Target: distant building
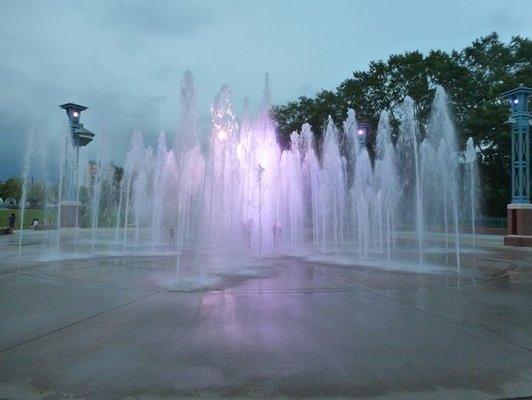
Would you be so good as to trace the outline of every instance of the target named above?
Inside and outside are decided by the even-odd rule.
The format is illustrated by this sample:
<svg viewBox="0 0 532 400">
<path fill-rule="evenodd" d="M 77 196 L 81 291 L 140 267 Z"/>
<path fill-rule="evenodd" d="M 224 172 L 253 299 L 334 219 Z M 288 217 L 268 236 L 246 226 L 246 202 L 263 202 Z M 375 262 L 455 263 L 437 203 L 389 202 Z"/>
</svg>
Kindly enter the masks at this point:
<svg viewBox="0 0 532 400">
<path fill-rule="evenodd" d="M 14 198 L 8 197 L 10 198 L 6 198 L 3 204 L 4 207 L 16 207 L 17 205 L 18 204 L 16 199 Z"/>
</svg>

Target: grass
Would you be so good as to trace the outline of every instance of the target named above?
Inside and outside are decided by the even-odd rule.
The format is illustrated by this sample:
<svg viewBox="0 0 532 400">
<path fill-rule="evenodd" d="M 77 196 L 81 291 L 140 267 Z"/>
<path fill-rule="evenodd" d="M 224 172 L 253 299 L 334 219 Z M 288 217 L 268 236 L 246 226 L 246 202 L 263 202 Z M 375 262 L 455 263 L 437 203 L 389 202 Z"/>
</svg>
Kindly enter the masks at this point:
<svg viewBox="0 0 532 400">
<path fill-rule="evenodd" d="M 23 228 L 31 228 L 31 225 L 34 218 L 38 218 L 41 225 L 45 222 L 45 209 L 25 209 L 24 220 Z M 20 229 L 20 223 L 21 209 L 6 209 L 2 208 L 0 211 L 0 227 L 8 227 L 8 218 L 10 214 L 14 212 L 17 219 L 15 225 L 15 229 Z M 55 225 L 55 215 L 53 214 L 46 217 L 46 223 L 48 226 L 50 218 Z"/>
</svg>

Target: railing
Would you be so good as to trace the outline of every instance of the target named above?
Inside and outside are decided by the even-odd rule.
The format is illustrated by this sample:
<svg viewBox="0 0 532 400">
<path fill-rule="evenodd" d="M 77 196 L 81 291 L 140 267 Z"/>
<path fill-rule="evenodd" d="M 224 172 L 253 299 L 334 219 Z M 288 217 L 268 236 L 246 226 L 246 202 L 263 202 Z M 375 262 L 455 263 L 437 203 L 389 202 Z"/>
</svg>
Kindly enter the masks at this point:
<svg viewBox="0 0 532 400">
<path fill-rule="evenodd" d="M 475 229 L 476 233 L 481 234 L 489 234 L 502 235 L 506 234 L 507 228 L 507 219 L 500 217 L 480 217 L 475 219 Z M 464 233 L 471 233 L 471 220 L 464 219 L 460 221 L 460 231 Z"/>
<path fill-rule="evenodd" d="M 482 217 L 480 218 L 476 218 L 475 223 L 476 227 L 494 228 L 503 229 L 507 229 L 507 218 L 497 217 Z"/>
<path fill-rule="evenodd" d="M 502 235 L 506 234 L 507 226 L 507 218 L 497 217 L 479 217 L 475 219 L 475 231 L 479 234 L 489 234 Z M 472 233 L 471 223 L 471 219 L 464 218 L 459 220 L 459 231 L 462 233 Z M 424 229 L 429 232 L 444 232 L 445 229 L 443 225 L 425 225 Z M 407 231 L 415 231 L 416 227 L 412 225 L 398 224 L 397 229 Z M 451 225 L 448 226 L 449 232 L 453 229 Z M 448 222 L 452 224 L 452 221 Z"/>
</svg>

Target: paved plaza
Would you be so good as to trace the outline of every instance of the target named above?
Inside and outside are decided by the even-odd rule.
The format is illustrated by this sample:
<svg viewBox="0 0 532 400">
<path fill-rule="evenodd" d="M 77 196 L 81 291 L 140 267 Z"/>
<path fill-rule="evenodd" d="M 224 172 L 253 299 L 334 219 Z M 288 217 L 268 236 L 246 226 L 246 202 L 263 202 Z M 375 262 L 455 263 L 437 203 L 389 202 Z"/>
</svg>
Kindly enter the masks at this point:
<svg viewBox="0 0 532 400">
<path fill-rule="evenodd" d="M 1 270 L 0 281 L 0 399 L 168 399 L 192 396 L 204 398 L 227 397 L 429 399 L 506 399 L 532 395 L 532 250 L 502 247 L 502 237 L 482 237 L 478 242 L 479 252 L 462 254 L 462 273 L 458 276 L 453 266 L 427 272 L 333 263 L 302 257 L 267 257 L 260 261 L 250 261 L 248 267 L 208 272 L 213 279 L 201 290 L 186 291 L 172 290 L 161 283 L 175 275 L 174 255 L 81 258 L 50 260 L 40 259 L 39 235 L 35 234 L 25 241 L 35 256 L 18 264 L 16 235 L 0 237 Z"/>
</svg>

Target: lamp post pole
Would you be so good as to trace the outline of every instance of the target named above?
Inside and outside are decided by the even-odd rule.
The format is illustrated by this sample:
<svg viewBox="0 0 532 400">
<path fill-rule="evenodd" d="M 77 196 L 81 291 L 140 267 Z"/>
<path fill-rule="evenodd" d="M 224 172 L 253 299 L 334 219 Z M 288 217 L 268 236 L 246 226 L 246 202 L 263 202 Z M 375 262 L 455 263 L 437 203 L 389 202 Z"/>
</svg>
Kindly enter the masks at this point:
<svg viewBox="0 0 532 400">
<path fill-rule="evenodd" d="M 93 140 L 94 134 L 83 126 L 79 121 L 81 112 L 89 108 L 73 103 L 65 103 L 59 107 L 65 110 L 68 118 L 71 132 L 72 145 L 75 147 L 76 154 L 73 166 L 69 166 L 68 147 L 68 139 L 65 139 L 65 158 L 61 180 L 65 179 L 66 184 L 69 180 L 70 185 L 62 185 L 62 190 L 65 190 L 67 194 L 67 200 L 61 200 L 62 194 L 60 192 L 60 199 L 58 207 L 58 223 L 59 227 L 64 226 L 78 228 L 79 222 L 79 148 L 88 144 Z M 78 233 L 76 228 L 76 238 Z M 66 218 L 63 218 L 63 212 Z"/>
<path fill-rule="evenodd" d="M 521 86 L 501 94 L 508 100 L 510 107 L 510 115 L 507 122 L 511 127 L 511 202 L 508 206 L 508 234 L 504 240 L 505 244 L 516 246 L 532 246 L 532 209 L 530 189 L 531 177 L 531 144 L 530 131 L 531 115 L 528 108 L 529 97 L 532 92 L 531 88 Z"/>
</svg>

